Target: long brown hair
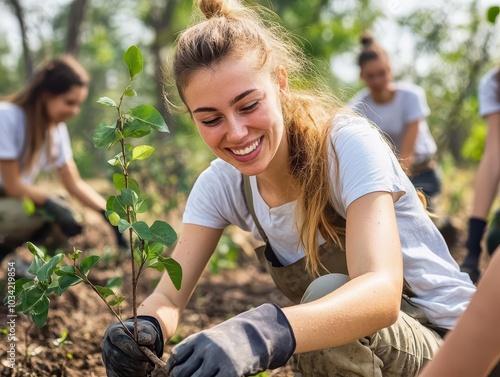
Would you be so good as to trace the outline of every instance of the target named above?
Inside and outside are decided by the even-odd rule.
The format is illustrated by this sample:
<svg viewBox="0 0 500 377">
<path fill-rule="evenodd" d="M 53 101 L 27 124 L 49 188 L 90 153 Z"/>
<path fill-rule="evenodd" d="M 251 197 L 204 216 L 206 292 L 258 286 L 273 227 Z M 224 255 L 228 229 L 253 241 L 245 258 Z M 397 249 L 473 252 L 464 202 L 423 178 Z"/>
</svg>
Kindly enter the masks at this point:
<svg viewBox="0 0 500 377">
<path fill-rule="evenodd" d="M 75 86 L 83 87 L 88 85 L 89 80 L 88 75 L 82 66 L 71 56 L 64 55 L 50 60 L 40 66 L 35 72 L 27 84 L 18 92 L 7 98 L 8 101 L 17 105 L 23 109 L 26 117 L 26 138 L 22 157 L 21 166 L 22 171 L 30 171 L 45 142 L 47 142 L 47 148 L 51 152 L 51 144 L 50 129 L 51 123 L 46 110 L 44 95 L 48 94 L 53 95 L 58 95 L 66 93 Z"/>
<path fill-rule="evenodd" d="M 291 173 L 295 183 L 299 187 L 297 201 L 296 220 L 300 241 L 305 250 L 308 270 L 313 274 L 317 274 L 322 266 L 318 256 L 318 230 L 328 242 L 342 246 L 341 238 L 345 231 L 345 222 L 335 210 L 331 202 L 331 191 L 329 187 L 329 172 L 331 167 L 328 157 L 331 123 L 331 119 L 340 106 L 337 100 L 325 90 L 304 88 L 304 83 L 313 81 L 315 89 L 319 87 L 320 81 L 311 64 L 288 31 L 281 26 L 275 14 L 263 7 L 245 7 L 235 0 L 201 0 L 198 5 L 206 18 L 185 30 L 179 37 L 173 60 L 173 75 L 179 96 L 183 100 L 183 91 L 192 76 L 197 70 L 211 67 L 227 57 L 238 58 L 245 56 L 255 56 L 256 66 L 262 69 L 268 69 L 276 80 L 280 66 L 286 70 L 290 83 L 290 89 L 281 93 L 282 108 L 289 147 Z"/>
</svg>

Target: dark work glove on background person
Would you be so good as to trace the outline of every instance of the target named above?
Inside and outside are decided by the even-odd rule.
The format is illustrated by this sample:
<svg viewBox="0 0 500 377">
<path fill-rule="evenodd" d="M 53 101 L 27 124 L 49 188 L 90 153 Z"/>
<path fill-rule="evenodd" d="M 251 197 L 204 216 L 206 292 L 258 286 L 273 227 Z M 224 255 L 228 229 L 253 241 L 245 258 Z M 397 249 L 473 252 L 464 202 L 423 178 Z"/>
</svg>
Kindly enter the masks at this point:
<svg viewBox="0 0 500 377">
<path fill-rule="evenodd" d="M 292 329 L 286 317 L 280 308 L 274 304 L 266 303 L 256 308 L 238 315 L 214 327 L 190 336 L 176 346 L 167 362 L 167 368 L 170 377 L 189 377 L 193 376 L 214 377 L 232 377 L 249 376 L 268 369 L 274 369 L 284 365 L 295 351 L 296 343 Z"/>
<path fill-rule="evenodd" d="M 139 348 L 137 344 L 131 336 L 127 333 L 119 322 L 115 322 L 108 327 L 102 339 L 102 357 L 108 377 L 141 377 L 146 376 L 154 369 L 154 365 L 144 353 Z M 140 345 L 148 347 L 160 358 L 163 354 L 163 349 L 164 345 L 162 332 L 159 323 L 156 318 L 149 316 L 138 316 L 138 340 Z M 133 319 L 123 321 L 132 334 L 134 333 Z"/>
<path fill-rule="evenodd" d="M 101 210 L 100 212 L 103 217 L 113 230 L 113 232 L 115 236 L 116 244 L 120 247 L 129 249 L 129 243 L 126 237 L 126 234 L 120 233 L 117 226 L 114 226 L 111 224 L 106 216 L 106 212 L 105 210 Z"/>
<path fill-rule="evenodd" d="M 64 235 L 71 237 L 77 235 L 81 233 L 83 228 L 82 226 L 75 218 L 72 211 L 62 199 L 54 198 L 49 198 L 43 203 L 42 208 L 52 219 L 60 228 Z"/>
</svg>

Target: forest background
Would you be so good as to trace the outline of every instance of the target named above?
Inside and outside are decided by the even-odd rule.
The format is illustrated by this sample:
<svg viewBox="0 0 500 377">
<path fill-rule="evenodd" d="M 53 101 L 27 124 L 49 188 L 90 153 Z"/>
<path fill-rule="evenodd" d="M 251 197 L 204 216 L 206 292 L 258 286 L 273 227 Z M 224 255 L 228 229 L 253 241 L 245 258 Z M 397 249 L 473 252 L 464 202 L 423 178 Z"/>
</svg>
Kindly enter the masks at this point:
<svg viewBox="0 0 500 377">
<path fill-rule="evenodd" d="M 171 48 L 178 34 L 190 21 L 193 3 L 185 0 L 113 0 L 103 1 L 81 0 L 2 0 L 0 4 L 0 95 L 5 95 L 20 88 L 38 63 L 45 58 L 63 53 L 75 54 L 90 73 L 92 78 L 90 94 L 79 116 L 69 122 L 75 158 L 84 178 L 109 177 L 113 171 L 107 163 L 107 151 L 94 149 L 91 136 L 96 125 L 109 120 L 104 108 L 95 105 L 100 96 L 116 97 L 126 72 L 121 67 L 121 57 L 128 46 L 136 43 L 145 55 L 146 73 L 139 84 L 141 101 L 151 103 L 161 110 L 171 131 L 166 137 L 147 141 L 159 150 L 140 173 L 139 178 L 155 186 L 163 200 L 161 211 L 167 211 L 183 202 L 196 177 L 208 164 L 213 157 L 201 140 L 186 115 L 171 115 L 165 106 L 162 83 L 169 79 L 163 74 Z M 477 87 L 481 75 L 500 61 L 500 26 L 488 23 L 485 10 L 496 1 L 463 0 L 410 2 L 401 0 L 278 0 L 270 1 L 260 0 L 262 4 L 271 8 L 282 18 L 284 25 L 296 35 L 297 39 L 326 79 L 333 93 L 345 102 L 361 88 L 355 57 L 359 51 L 359 37 L 364 30 L 371 30 L 375 37 L 389 52 L 396 79 L 413 82 L 422 86 L 426 91 L 431 111 L 429 123 L 439 148 L 439 156 L 445 175 L 453 174 L 454 169 L 475 168 L 483 150 L 486 133 L 485 123 L 478 115 Z M 457 212 L 463 192 L 458 188 L 449 194 L 456 197 L 446 211 Z"/>
<path fill-rule="evenodd" d="M 179 33 L 190 23 L 193 2 L 184 0 L 0 0 L 0 97 L 19 90 L 41 60 L 64 53 L 74 54 L 91 74 L 90 94 L 80 114 L 68 123 L 75 160 L 82 175 L 106 196 L 112 192 L 111 177 L 116 170 L 106 162 L 116 153 L 93 147 L 92 135 L 97 123 L 113 124 L 112 111 L 95 103 L 99 97 L 117 98 L 124 89 L 128 73 L 122 61 L 124 50 L 136 43 L 144 55 L 145 71 L 133 85 L 139 96 L 131 98 L 127 105 L 149 103 L 162 111 L 171 133 L 143 141 L 157 149 L 139 169 L 130 172 L 149 195 L 151 217 L 165 219 L 178 231 L 184 202 L 197 176 L 214 158 L 185 114 L 171 115 L 164 104 L 163 83 L 170 80 L 165 74 L 169 55 Z M 275 10 L 315 64 L 333 93 L 343 101 L 349 100 L 362 86 L 356 61 L 360 48 L 359 37 L 367 28 L 390 54 L 396 80 L 411 81 L 425 88 L 431 112 L 428 122 L 438 144 L 443 183 L 442 199 L 438 215 L 449 218 L 459 232 L 451 254 L 459 261 L 465 253 L 466 220 L 472 204 L 472 186 L 477 165 L 483 152 L 486 135 L 486 124 L 478 115 L 477 89 L 481 76 L 500 62 L 500 21 L 493 24 L 487 21 L 487 8 L 500 5 L 499 0 L 284 0 L 260 0 L 261 4 Z M 23 317 L 18 318 L 18 357 L 15 371 L 6 366 L 6 351 L 0 348 L 0 375 L 11 377 L 78 376 L 93 377 L 106 375 L 101 360 L 100 339 L 112 317 L 86 288 L 77 286 L 65 296 L 52 298 L 48 323 L 40 330 Z M 275 288 L 269 276 L 260 269 L 253 255 L 252 238 L 230 228 L 226 232 L 184 314 L 182 324 L 166 349 L 190 334 L 218 323 L 233 315 L 270 300 L 284 306 L 290 304 Z M 92 213 L 84 213 L 86 224 L 84 234 L 75 238 L 72 243 L 86 252 L 95 250 L 103 255 L 104 265 L 92 278 L 104 281 L 110 277 L 131 275 L 109 247 L 110 234 L 102 234 L 106 228 Z M 150 273 L 140 286 L 140 299 L 144 298 L 158 281 L 158 274 Z M 290 377 L 294 372 L 287 366 L 264 376 Z M 53 189 L 53 176 L 42 177 L 41 184 Z M 0 340 L 4 340 L 6 329 L 0 323 Z M 28 251 L 20 248 L 15 253 L 29 256 Z M 0 268 L 0 283 L 7 268 Z M 482 269 L 488 262 L 484 255 Z"/>
</svg>

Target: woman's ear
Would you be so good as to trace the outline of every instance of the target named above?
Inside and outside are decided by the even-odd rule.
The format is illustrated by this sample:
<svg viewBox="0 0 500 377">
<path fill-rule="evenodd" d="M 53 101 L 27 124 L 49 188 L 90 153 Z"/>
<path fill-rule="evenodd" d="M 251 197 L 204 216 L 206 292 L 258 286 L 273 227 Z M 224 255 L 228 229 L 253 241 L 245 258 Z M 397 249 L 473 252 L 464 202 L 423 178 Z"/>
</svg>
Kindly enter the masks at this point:
<svg viewBox="0 0 500 377">
<path fill-rule="evenodd" d="M 287 73 L 284 67 L 280 65 L 277 69 L 277 75 L 278 83 L 280 90 L 284 90 L 284 91 L 288 90 L 288 78 Z"/>
</svg>

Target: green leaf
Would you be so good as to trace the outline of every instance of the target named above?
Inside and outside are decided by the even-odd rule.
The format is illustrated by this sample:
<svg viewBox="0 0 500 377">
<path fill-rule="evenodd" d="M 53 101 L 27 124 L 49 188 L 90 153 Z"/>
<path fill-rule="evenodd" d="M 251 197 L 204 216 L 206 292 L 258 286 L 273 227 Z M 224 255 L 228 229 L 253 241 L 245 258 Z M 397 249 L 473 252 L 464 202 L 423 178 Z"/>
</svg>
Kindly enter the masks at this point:
<svg viewBox="0 0 500 377">
<path fill-rule="evenodd" d="M 37 246 L 30 242 L 27 242 L 28 248 L 32 255 L 41 259 L 42 260 L 44 260 L 45 256 L 44 252 L 39 248 Z"/>
<path fill-rule="evenodd" d="M 107 287 L 100 286 L 96 285 L 95 287 L 98 292 L 105 298 L 109 297 L 110 296 L 115 295 L 114 291 L 111 288 Z"/>
<path fill-rule="evenodd" d="M 120 220 L 120 218 L 119 214 L 115 212 L 112 212 L 107 215 L 109 221 L 111 225 L 116 226 L 117 226 Z"/>
<path fill-rule="evenodd" d="M 52 281 L 50 285 L 48 287 L 46 291 L 45 290 L 46 295 L 48 295 L 53 292 L 57 292 L 59 289 L 59 283 L 57 278 L 56 280 Z"/>
<path fill-rule="evenodd" d="M 152 235 L 152 240 L 160 243 L 168 247 L 170 247 L 174 244 L 177 239 L 177 235 L 175 231 L 169 224 L 165 222 L 160 220 L 156 220 L 150 228 Z"/>
<path fill-rule="evenodd" d="M 115 102 L 115 101 L 108 97 L 100 97 L 97 101 L 97 103 L 99 103 L 109 107 L 117 107 L 117 105 Z"/>
<path fill-rule="evenodd" d="M 123 202 L 123 200 L 121 196 L 116 196 L 112 204 L 112 208 L 111 210 L 118 213 L 122 219 L 127 217 L 126 206 Z"/>
<path fill-rule="evenodd" d="M 145 251 L 147 255 L 147 260 L 150 260 L 156 258 L 162 254 L 163 253 L 164 245 L 160 243 L 156 242 L 151 242 L 145 247 Z"/>
<path fill-rule="evenodd" d="M 132 97 L 137 95 L 137 94 L 134 90 L 129 87 L 127 87 L 124 92 L 124 96 Z"/>
<path fill-rule="evenodd" d="M 69 275 L 76 276 L 76 273 L 74 265 L 62 265 L 57 269 L 55 270 L 55 274 L 59 276 Z"/>
<path fill-rule="evenodd" d="M 140 50 L 134 44 L 128 48 L 123 57 L 123 60 L 127 66 L 129 70 L 130 78 L 133 79 L 136 75 L 142 71 L 143 67 L 143 58 Z"/>
<path fill-rule="evenodd" d="M 94 146 L 98 148 L 111 146 L 116 140 L 116 126 L 112 126 L 102 123 L 101 123 L 96 126 L 92 137 L 94 144 Z"/>
<path fill-rule="evenodd" d="M 26 291 L 26 296 L 25 307 L 27 310 L 31 310 L 31 308 L 39 302 L 45 294 L 43 290 L 37 287 Z"/>
<path fill-rule="evenodd" d="M 61 294 L 65 292 L 70 286 L 76 285 L 82 282 L 83 281 L 80 277 L 76 276 L 66 275 L 64 275 L 59 278 L 59 289 L 57 292 L 58 295 L 61 296 Z"/>
<path fill-rule="evenodd" d="M 47 319 L 50 302 L 49 298 L 45 295 L 44 295 L 41 300 L 37 303 L 33 313 L 31 313 L 31 317 L 33 321 L 38 328 L 41 328 L 45 323 Z"/>
<path fill-rule="evenodd" d="M 43 260 L 36 256 L 35 256 L 31 264 L 27 270 L 27 272 L 32 274 L 35 275 L 36 275 L 38 271 L 45 263 Z"/>
<path fill-rule="evenodd" d="M 150 240 L 152 236 L 151 232 L 147 224 L 143 221 L 139 221 L 132 224 L 132 227 L 138 235 L 142 240 Z"/>
<path fill-rule="evenodd" d="M 112 178 L 116 189 L 120 191 L 126 188 L 125 183 L 125 178 L 123 174 L 118 173 L 114 173 Z M 130 189 L 134 191 L 138 195 L 140 195 L 140 190 L 138 182 L 134 179 L 129 177 L 128 180 L 128 185 Z"/>
<path fill-rule="evenodd" d="M 147 197 L 146 198 L 140 199 L 136 204 L 135 208 L 137 213 L 144 213 L 146 212 L 148 208 Z"/>
<path fill-rule="evenodd" d="M 116 166 L 120 164 L 121 158 L 120 160 L 121 153 L 117 155 L 111 159 L 107 161 L 109 165 Z"/>
<path fill-rule="evenodd" d="M 133 206 L 137 203 L 138 199 L 138 196 L 136 192 L 131 189 L 124 189 L 122 190 L 121 191 L 121 197 L 124 205 L 127 206 Z"/>
<path fill-rule="evenodd" d="M 165 267 L 166 270 L 174 285 L 177 290 L 180 290 L 181 286 L 182 278 L 182 270 L 181 266 L 178 262 L 171 258 L 166 258 L 162 256 L 159 256 L 158 259 Z"/>
<path fill-rule="evenodd" d="M 123 137 L 141 138 L 151 133 L 152 128 L 146 124 L 141 121 L 139 121 L 135 119 L 131 120 L 133 121 L 128 121 L 124 123 L 123 130 Z"/>
<path fill-rule="evenodd" d="M 79 268 L 82 273 L 86 276 L 90 270 L 94 265 L 98 263 L 101 258 L 100 256 L 95 255 L 91 255 L 81 260 L 79 264 Z"/>
<path fill-rule="evenodd" d="M 114 202 L 116 198 L 116 196 L 109 196 L 106 202 L 106 210 L 109 211 L 114 211 Z"/>
<path fill-rule="evenodd" d="M 38 270 L 36 274 L 40 282 L 48 282 L 54 271 L 58 264 L 63 260 L 64 256 L 63 254 L 58 254 L 54 256 Z"/>
<path fill-rule="evenodd" d="M 25 214 L 29 216 L 34 214 L 36 210 L 36 207 L 33 201 L 29 198 L 26 197 L 22 199 L 22 203 L 23 209 Z"/>
<path fill-rule="evenodd" d="M 111 306 L 114 306 L 119 305 L 124 301 L 125 297 L 124 296 L 120 296 L 116 299 L 111 300 L 107 303 Z"/>
<path fill-rule="evenodd" d="M 494 24 L 496 21 L 496 19 L 500 13 L 500 6 L 491 6 L 487 11 L 487 17 L 488 21 Z"/>
<path fill-rule="evenodd" d="M 23 290 L 25 290 L 33 286 L 34 286 L 35 282 L 34 279 L 28 278 L 20 278 L 15 280 L 15 291 L 14 296 L 18 296 L 21 292 Z"/>
<path fill-rule="evenodd" d="M 133 257 L 135 262 L 139 265 L 142 263 L 143 259 L 143 252 L 137 248 L 134 248 L 133 253 Z"/>
<path fill-rule="evenodd" d="M 82 253 L 82 251 L 81 250 L 77 250 L 74 246 L 74 252 L 72 253 L 67 254 L 68 258 L 75 260 L 79 259 Z"/>
<path fill-rule="evenodd" d="M 132 152 L 132 160 L 143 160 L 147 158 L 154 152 L 155 148 L 151 146 L 145 145 L 142 145 L 135 147 Z"/>
<path fill-rule="evenodd" d="M 106 283 L 106 287 L 112 288 L 115 287 L 119 287 L 121 286 L 123 281 L 123 277 L 116 277 L 108 279 Z"/>
<path fill-rule="evenodd" d="M 151 105 L 144 104 L 133 108 L 129 110 L 128 114 L 132 115 L 136 119 L 146 124 L 160 132 L 169 132 L 168 128 L 161 114 Z"/>
<path fill-rule="evenodd" d="M 118 229 L 120 233 L 122 233 L 128 229 L 128 228 L 132 225 L 125 220 L 121 218 L 118 224 Z"/>
</svg>

